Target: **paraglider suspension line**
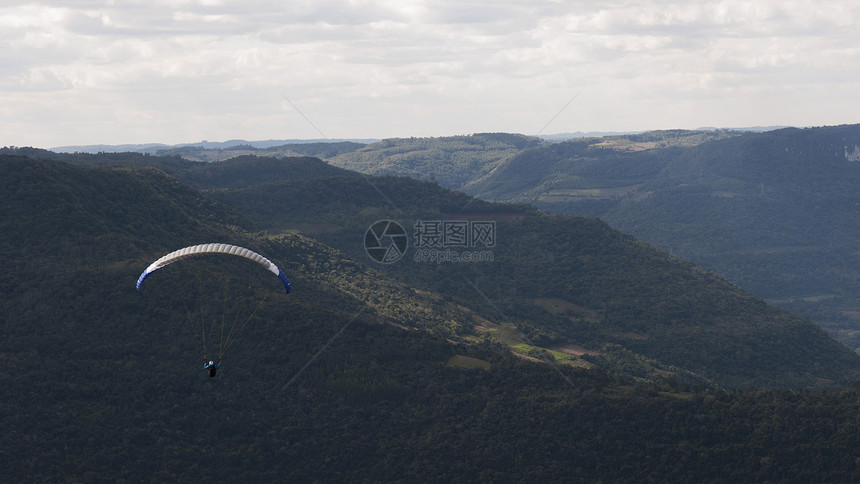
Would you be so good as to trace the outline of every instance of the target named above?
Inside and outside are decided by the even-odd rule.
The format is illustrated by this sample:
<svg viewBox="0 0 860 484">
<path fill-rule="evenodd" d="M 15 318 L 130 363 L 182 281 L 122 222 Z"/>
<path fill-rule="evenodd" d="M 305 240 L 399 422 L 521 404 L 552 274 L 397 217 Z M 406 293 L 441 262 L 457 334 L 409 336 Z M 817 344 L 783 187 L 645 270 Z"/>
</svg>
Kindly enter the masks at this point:
<svg viewBox="0 0 860 484">
<path fill-rule="evenodd" d="M 188 324 L 185 325 L 184 328 L 188 336 L 192 343 L 200 354 L 204 360 L 206 359 L 205 346 L 201 346 L 198 342 L 198 339 L 194 335 L 192 329 L 195 319 L 190 310 L 188 308 L 187 313 Z"/>
<path fill-rule="evenodd" d="M 249 315 L 238 329 L 234 333 L 235 323 L 229 334 L 224 348 L 220 353 L 219 358 L 221 358 L 232 345 L 235 340 L 242 332 L 261 307 L 262 307 L 268 297 L 267 295 L 264 299 L 259 302 L 253 312 Z"/>
<path fill-rule="evenodd" d="M 229 291 L 230 279 L 228 278 L 225 283 L 224 295 L 222 317 L 220 334 L 219 341 L 219 355 L 223 355 L 223 351 L 224 329 L 226 321 L 228 308 L 228 297 Z M 238 312 L 236 317 L 238 319 Z M 233 324 L 235 325 L 235 319 Z"/>
<path fill-rule="evenodd" d="M 245 311 L 245 307 L 250 297 L 250 290 L 241 300 L 241 304 L 238 310 L 234 311 L 234 315 L 232 324 L 227 336 L 226 344 L 229 346 L 233 338 L 235 338 L 234 332 L 240 318 Z M 226 320 L 227 318 L 227 302 L 229 298 L 229 292 L 225 289 L 224 313 L 222 320 L 222 328 L 221 326 L 222 339 Z M 223 355 L 226 350 L 223 339 L 219 345 L 219 357 Z"/>
</svg>

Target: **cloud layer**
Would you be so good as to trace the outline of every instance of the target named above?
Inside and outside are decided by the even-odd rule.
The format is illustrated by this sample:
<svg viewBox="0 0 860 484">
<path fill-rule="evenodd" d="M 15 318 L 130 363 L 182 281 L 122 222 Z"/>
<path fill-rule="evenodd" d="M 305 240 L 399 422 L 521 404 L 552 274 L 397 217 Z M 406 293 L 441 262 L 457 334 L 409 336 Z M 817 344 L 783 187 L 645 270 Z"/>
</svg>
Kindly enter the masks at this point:
<svg viewBox="0 0 860 484">
<path fill-rule="evenodd" d="M 309 138 L 368 138 L 447 135 L 489 131 L 522 132 L 616 131 L 709 126 L 811 125 L 856 123 L 860 85 L 860 5 L 840 0 L 798 1 L 514 1 L 293 1 L 166 0 L 148 1 L 75 0 L 60 2 L 7 2 L 0 10 L 0 145 L 51 147 L 66 144 L 158 142 L 175 143 L 201 140 Z M 558 117 L 552 119 L 572 97 L 577 97 Z"/>
</svg>

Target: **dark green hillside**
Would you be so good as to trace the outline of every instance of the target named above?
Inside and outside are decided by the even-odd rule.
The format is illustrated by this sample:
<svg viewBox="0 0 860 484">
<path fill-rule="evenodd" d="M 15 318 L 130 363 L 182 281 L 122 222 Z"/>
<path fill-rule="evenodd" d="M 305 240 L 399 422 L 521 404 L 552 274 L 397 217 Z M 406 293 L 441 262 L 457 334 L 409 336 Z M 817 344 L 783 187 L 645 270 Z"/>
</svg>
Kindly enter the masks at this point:
<svg viewBox="0 0 860 484">
<path fill-rule="evenodd" d="M 402 177 L 330 177 L 284 182 L 280 181 L 267 183 L 241 190 L 215 191 L 212 196 L 235 208 L 269 229 L 277 232 L 296 229 L 310 233 L 339 231 L 345 226 L 367 228 L 366 223 L 397 214 L 412 214 L 419 213 L 426 217 L 440 217 L 446 214 L 471 213 L 501 214 L 531 212 L 535 210 L 524 205 L 509 205 L 486 202 L 455 191 L 444 189 L 435 184 Z"/>
<path fill-rule="evenodd" d="M 463 318 L 461 310 L 437 310 L 435 301 L 369 272 L 334 251 L 301 236 L 255 237 L 240 229 L 245 223 L 240 215 L 154 169 L 130 170 L 84 169 L 58 162 L 8 156 L 0 157 L 0 203 L 6 211 L 0 231 L 4 270 L 0 275 L 3 294 L 0 363 L 5 399 L 0 425 L 5 428 L 0 453 L 0 479 L 11 483 L 26 477 L 38 480 L 102 480 L 106 478 L 188 480 L 223 468 L 199 469 L 188 462 L 207 462 L 210 457 L 250 456 L 249 447 L 263 444 L 256 417 L 261 402 L 286 394 L 285 407 L 293 409 L 300 382 L 288 390 L 285 386 L 335 334 L 364 347 L 346 355 L 343 344 L 336 345 L 313 367 L 307 367 L 307 378 L 367 402 L 402 394 L 401 384 L 374 370 L 381 362 L 405 358 L 415 364 L 437 368 L 455 354 L 450 344 L 429 335 L 449 317 Z M 133 287 L 138 274 L 151 261 L 169 251 L 190 244 L 213 240 L 232 242 L 257 250 L 277 261 L 293 280 L 293 294 L 272 293 L 227 359 L 218 380 L 206 381 L 192 339 L 182 332 L 190 289 L 185 282 L 240 279 L 240 274 L 224 271 L 222 264 L 196 264 L 189 281 L 181 279 L 183 263 L 167 267 L 149 279 L 139 294 Z M 228 441 L 237 434 L 236 424 L 257 435 L 245 444 Z M 268 422 L 285 410 L 280 401 L 261 413 Z M 296 414 L 282 425 L 307 425 L 306 418 Z M 407 331 L 384 323 L 394 323 L 423 329 Z M 220 381 L 232 379 L 232 386 L 221 391 Z M 218 294 L 215 303 L 234 304 Z M 163 464 L 152 468 L 156 456 Z M 219 450 L 208 451 L 215 441 Z"/>
<path fill-rule="evenodd" d="M 297 180 L 339 176 L 343 177 L 358 176 L 355 172 L 335 167 L 316 158 L 305 156 L 277 158 L 267 156 L 245 155 L 233 158 L 226 162 L 219 161 L 208 163 L 192 161 L 175 156 L 153 156 L 134 153 L 55 153 L 44 150 L 29 148 L 0 148 L 0 155 L 15 155 L 60 161 L 79 166 L 107 168 L 157 168 L 198 189 L 213 190 L 244 188 L 276 180 Z"/>
<path fill-rule="evenodd" d="M 19 300 L 14 297 L 32 290 L 40 296 L 47 291 L 29 286 L 57 274 L 72 277 L 80 270 L 93 277 L 102 270 L 128 279 L 131 289 L 138 275 L 150 262 L 175 249 L 204 242 L 220 241 L 246 246 L 280 259 L 286 272 L 294 273 L 299 283 L 323 291 L 308 291 L 289 300 L 307 298 L 326 302 L 320 306 L 331 309 L 330 301 L 353 300 L 352 306 L 362 301 L 379 317 L 398 323 L 421 327 L 428 332 L 445 332 L 440 328 L 449 317 L 470 317 L 457 310 L 439 310 L 440 303 L 430 296 L 417 295 L 407 287 L 371 272 L 330 248 L 299 235 L 265 236 L 249 234 L 251 222 L 234 210 L 184 185 L 174 178 L 152 168 L 137 170 L 124 169 L 80 168 L 60 162 L 36 160 L 15 156 L 2 156 L 0 160 L 0 174 L 4 177 L 1 203 L 11 215 L 2 219 L 0 245 L 8 256 L 2 287 L 11 289 L 10 304 L 19 303 L 26 307 L 29 297 Z M 380 293 L 370 295 L 367 290 L 373 285 Z"/>
<path fill-rule="evenodd" d="M 493 321 L 511 324 L 513 328 L 497 339 L 526 354 L 547 356 L 547 350 L 576 346 L 594 351 L 572 361 L 576 364 L 594 365 L 632 377 L 648 379 L 664 372 L 729 386 L 765 385 L 790 386 L 826 385 L 854 377 L 859 359 L 808 321 L 770 307 L 720 278 L 615 231 L 595 219 L 576 217 L 549 217 L 521 207 L 489 204 L 433 185 L 400 178 L 385 177 L 368 180 L 332 179 L 268 184 L 251 189 L 216 193 L 217 197 L 273 230 L 299 229 L 410 285 L 433 291 Z M 395 218 L 413 235 L 417 220 L 486 219 L 496 221 L 497 243 L 491 250 L 492 261 L 471 263 L 419 261 L 428 251 L 411 248 L 397 264 L 379 265 L 369 259 L 363 249 L 364 232 L 378 219 Z M 487 337 L 500 334 L 460 320 L 454 333 Z M 568 308 L 560 312 L 547 307 L 549 303 Z M 557 352 L 554 357 L 569 362 L 570 356 Z"/>
<path fill-rule="evenodd" d="M 105 153 L 84 153 L 80 152 L 70 153 L 59 153 L 37 148 L 27 147 L 1 147 L 0 155 L 10 155 L 25 156 L 36 159 L 62 161 L 75 165 L 108 168 L 133 168 L 154 167 L 166 172 L 185 169 L 196 163 L 176 156 L 152 156 L 135 152 Z"/>
<path fill-rule="evenodd" d="M 486 199 L 531 203 L 545 211 L 598 216 L 619 229 L 723 275 L 740 286 L 783 307 L 808 316 L 852 348 L 860 347 L 858 316 L 860 312 L 860 263 L 856 241 L 860 238 L 857 187 L 860 182 L 860 127 L 855 125 L 800 129 L 791 128 L 762 133 L 704 132 L 657 132 L 638 135 L 578 140 L 527 150 L 499 165 L 493 172 L 468 187 L 467 192 Z"/>
<path fill-rule="evenodd" d="M 308 158 L 278 160 L 253 157 L 211 164 L 196 164 L 178 173 L 192 183 L 214 185 L 233 182 L 238 187 L 256 180 L 292 177 L 295 181 L 263 184 L 246 189 L 211 192 L 260 224 L 276 231 L 300 230 L 341 249 L 375 269 L 392 270 L 390 274 L 404 282 L 433 291 L 496 323 L 514 324 L 513 331 L 479 331 L 480 320 L 467 315 L 455 324 L 443 322 L 450 316 L 442 316 L 439 323 L 430 324 L 436 333 L 462 337 L 490 337 L 528 355 L 548 355 L 544 352 L 577 344 L 590 351 L 586 355 L 551 353 L 562 362 L 599 367 L 635 378 L 652 379 L 665 372 L 724 385 L 807 386 L 837 384 L 849 377 L 854 359 L 808 325 L 784 314 L 749 309 L 761 304 L 718 279 L 697 280 L 702 287 L 683 282 L 685 271 L 661 264 L 651 268 L 646 261 L 666 258 L 656 253 L 621 260 L 614 253 L 631 254 L 641 250 L 633 243 L 606 236 L 605 227 L 583 224 L 584 220 L 543 218 L 522 207 L 489 204 L 430 184 L 399 178 L 326 177 L 337 169 Z M 363 234 L 373 222 L 393 215 L 410 229 L 417 219 L 486 218 L 496 220 L 500 238 L 505 233 L 509 242 L 492 249 L 493 263 L 463 264 L 402 263 L 400 268 L 380 267 L 368 259 L 362 248 Z M 587 258 L 577 254 L 575 244 L 585 240 L 595 245 Z M 733 339 L 736 332 L 750 336 L 750 341 Z M 547 305 L 573 308 L 559 313 Z M 724 303 L 739 297 L 743 302 Z M 406 258 L 419 254 L 412 250 Z M 514 278 L 516 286 L 505 282 Z M 404 313 L 394 308 L 390 314 Z"/>
<path fill-rule="evenodd" d="M 42 161 L 19 156 L 0 156 L 0 177 L 3 183 L 2 204 L 7 213 L 0 220 L 0 239 L 7 255 L 22 250 L 31 255 L 38 254 L 40 258 L 61 259 L 72 256 L 72 261 L 82 258 L 88 262 L 103 257 L 103 250 L 114 256 L 128 252 L 129 246 L 137 250 L 153 250 L 152 241 L 159 241 L 159 246 L 168 247 L 216 236 L 214 227 L 241 224 L 242 215 L 212 200 L 200 197 L 198 193 L 156 169 L 144 168 L 138 170 L 82 169 L 60 162 Z M 31 265 L 30 261 L 13 258 L 10 262 Z M 166 219 L 173 222 L 169 227 L 162 224 Z"/>
<path fill-rule="evenodd" d="M 183 170 L 175 170 L 170 173 L 195 187 L 212 190 L 243 188 L 257 185 L 275 180 L 296 180 L 338 176 L 345 177 L 358 176 L 358 174 L 326 164 L 317 158 L 307 157 L 274 158 L 249 155 L 232 159 L 226 162 L 196 163 Z"/>
<path fill-rule="evenodd" d="M 857 320 L 852 316 L 860 306 L 857 295 L 860 288 L 860 260 L 856 241 L 860 238 L 860 211 L 856 188 L 860 182 L 860 166 L 854 150 L 860 143 L 860 129 L 856 125 L 815 129 L 788 129 L 705 144 L 691 150 L 667 166 L 659 177 L 641 188 L 650 195 L 639 199 L 633 194 L 603 215 L 611 224 L 722 274 L 758 295 L 772 299 L 778 304 L 810 316 L 851 347 L 860 346 Z"/>
<path fill-rule="evenodd" d="M 491 338 L 470 340 L 450 325 L 482 317 L 444 297 L 399 283 L 310 238 L 289 234 L 274 236 L 248 233 L 242 216 L 156 170 L 87 168 L 20 157 L 0 157 L 0 245 L 4 270 L 0 272 L 0 380 L 3 390 L 0 431 L 0 482 L 339 482 L 366 481 L 445 482 L 540 482 L 749 481 L 853 482 L 860 479 L 856 456 L 860 395 L 855 388 L 829 392 L 773 390 L 718 391 L 669 379 L 632 386 L 600 370 L 548 365 L 513 357 Z M 178 276 L 187 272 L 212 282 L 242 276 L 220 264 L 203 264 L 200 271 L 186 271 L 182 261 L 161 270 L 137 293 L 133 283 L 149 261 L 178 246 L 210 240 L 239 243 L 269 256 L 293 278 L 292 294 L 273 293 L 226 359 L 216 378 L 207 378 L 180 322 L 186 309 Z M 620 248 L 638 244 L 591 219 L 578 219 L 576 235 L 597 234 L 593 242 L 580 240 L 578 257 L 597 258 L 603 244 L 615 240 L 611 254 L 627 261 Z M 650 267 L 676 267 L 682 277 L 686 265 L 656 257 Z M 529 216 L 520 221 L 528 230 L 544 223 Z M 475 284 L 489 291 L 489 277 Z M 642 248 L 630 257 L 656 253 Z M 566 246 L 573 231 L 556 241 Z M 714 276 L 687 273 L 687 277 L 708 279 Z M 565 277 L 554 267 L 550 277 Z M 505 312 L 512 304 L 497 301 Z M 569 219 L 548 219 L 557 225 Z"/>
</svg>

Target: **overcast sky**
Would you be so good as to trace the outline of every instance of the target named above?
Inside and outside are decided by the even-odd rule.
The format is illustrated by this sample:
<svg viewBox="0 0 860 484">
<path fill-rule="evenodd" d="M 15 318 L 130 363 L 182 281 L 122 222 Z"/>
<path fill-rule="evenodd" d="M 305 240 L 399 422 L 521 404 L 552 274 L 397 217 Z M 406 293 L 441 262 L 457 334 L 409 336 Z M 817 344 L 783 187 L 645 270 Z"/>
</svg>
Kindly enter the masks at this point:
<svg viewBox="0 0 860 484">
<path fill-rule="evenodd" d="M 104 0 L 25 1 L 5 0 L 0 5 L 0 145 L 48 147 L 64 145 L 314 138 L 369 138 L 441 136 L 481 132 L 554 133 L 582 131 L 628 131 L 671 128 L 829 125 L 860 122 L 860 2 L 840 0 L 533 1 L 529 0 L 454 1 Z"/>
</svg>

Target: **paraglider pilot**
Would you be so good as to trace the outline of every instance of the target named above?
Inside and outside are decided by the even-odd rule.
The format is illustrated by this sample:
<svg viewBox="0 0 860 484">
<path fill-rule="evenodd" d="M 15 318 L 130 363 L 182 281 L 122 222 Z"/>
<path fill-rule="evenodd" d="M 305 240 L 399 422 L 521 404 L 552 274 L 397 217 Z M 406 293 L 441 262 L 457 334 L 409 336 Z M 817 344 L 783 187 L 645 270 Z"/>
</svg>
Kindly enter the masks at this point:
<svg viewBox="0 0 860 484">
<path fill-rule="evenodd" d="M 216 372 L 221 366 L 221 362 L 220 357 L 217 363 L 217 364 L 210 360 L 208 363 L 204 363 L 203 369 L 209 371 L 209 377 L 214 377 L 216 376 Z"/>
</svg>

